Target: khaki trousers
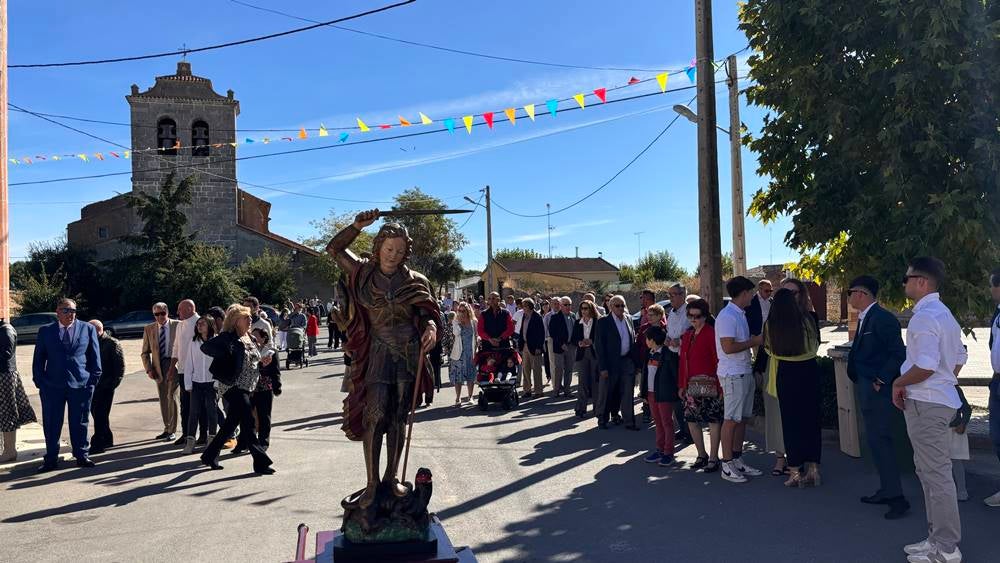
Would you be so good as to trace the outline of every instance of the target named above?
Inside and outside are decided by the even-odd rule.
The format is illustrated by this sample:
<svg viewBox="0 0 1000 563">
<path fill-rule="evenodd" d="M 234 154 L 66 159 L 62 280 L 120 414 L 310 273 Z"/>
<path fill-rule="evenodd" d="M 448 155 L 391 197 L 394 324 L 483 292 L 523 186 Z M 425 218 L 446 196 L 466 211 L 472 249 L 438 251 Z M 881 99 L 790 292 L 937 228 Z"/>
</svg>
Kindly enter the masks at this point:
<svg viewBox="0 0 1000 563">
<path fill-rule="evenodd" d="M 913 448 L 916 471 L 923 489 L 929 533 L 929 540 L 943 551 L 952 553 L 961 539 L 961 526 L 957 500 L 957 492 L 953 477 L 949 443 L 952 430 L 949 425 L 957 410 L 941 404 L 908 399 L 905 403 L 904 415 L 908 433 Z"/>
<path fill-rule="evenodd" d="M 177 432 L 179 403 L 178 386 L 178 376 L 169 380 L 164 373 L 156 383 L 159 399 L 162 420 L 164 424 L 164 433 L 173 434 Z"/>
<path fill-rule="evenodd" d="M 555 368 L 553 372 L 553 389 L 555 394 L 565 391 L 568 394 L 572 385 L 572 377 L 574 369 L 576 352 L 576 346 L 566 344 L 566 351 L 553 350 Z"/>
<path fill-rule="evenodd" d="M 522 352 L 522 369 L 523 389 L 525 393 L 542 393 L 543 383 L 543 354 L 533 354 L 525 348 Z"/>
</svg>

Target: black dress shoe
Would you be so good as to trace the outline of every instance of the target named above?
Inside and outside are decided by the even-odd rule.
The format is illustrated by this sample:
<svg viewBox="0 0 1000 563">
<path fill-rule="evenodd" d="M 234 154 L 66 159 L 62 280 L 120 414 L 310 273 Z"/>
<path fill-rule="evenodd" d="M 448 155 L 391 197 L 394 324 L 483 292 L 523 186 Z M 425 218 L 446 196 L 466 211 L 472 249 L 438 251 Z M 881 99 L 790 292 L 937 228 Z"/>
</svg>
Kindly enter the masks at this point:
<svg viewBox="0 0 1000 563">
<path fill-rule="evenodd" d="M 276 473 L 276 470 L 269 466 L 270 467 L 256 468 L 254 469 L 254 473 L 262 475 L 270 475 Z"/>
<path fill-rule="evenodd" d="M 620 416 L 613 416 L 611 420 L 611 423 L 615 425 L 620 425 L 624 422 Z"/>
<path fill-rule="evenodd" d="M 631 424 L 633 425 L 626 425 L 625 428 L 629 430 L 635 431 L 639 431 L 640 429 L 637 425 Z"/>
<path fill-rule="evenodd" d="M 219 465 L 216 460 L 207 458 L 203 453 L 200 457 L 201 462 L 208 467 L 213 470 L 219 470 L 223 469 L 223 466 Z"/>
<path fill-rule="evenodd" d="M 167 432 L 165 432 L 156 436 L 154 439 L 159 440 L 163 440 L 171 437 L 173 435 Z"/>
<path fill-rule="evenodd" d="M 203 435 L 196 440 L 196 445 L 206 445 L 207 443 L 207 437 Z"/>
<path fill-rule="evenodd" d="M 81 468 L 91 468 L 96 467 L 97 464 L 88 457 L 83 457 L 76 460 L 76 465 Z"/>
<path fill-rule="evenodd" d="M 49 472 L 58 469 L 58 462 L 51 462 L 53 463 L 44 462 L 36 471 L 36 473 L 40 474 Z"/>
<path fill-rule="evenodd" d="M 603 430 L 607 430 L 608 428 L 608 426 L 606 422 L 598 422 L 598 428 Z"/>
<path fill-rule="evenodd" d="M 89 448 L 89 454 L 94 455 L 101 454 L 105 452 L 106 451 L 104 447 L 93 447 L 93 446 Z"/>
<path fill-rule="evenodd" d="M 910 505 L 903 496 L 888 499 L 888 503 L 891 509 L 884 515 L 884 519 L 891 520 L 900 519 L 906 515 L 910 509 Z"/>
<path fill-rule="evenodd" d="M 186 437 L 182 435 L 174 441 L 173 440 L 173 445 L 184 445 L 186 442 Z"/>
<path fill-rule="evenodd" d="M 860 498 L 860 502 L 867 504 L 873 504 L 877 505 L 884 504 L 889 504 L 889 498 L 883 497 L 880 493 L 876 493 L 869 496 L 864 496 Z"/>
</svg>

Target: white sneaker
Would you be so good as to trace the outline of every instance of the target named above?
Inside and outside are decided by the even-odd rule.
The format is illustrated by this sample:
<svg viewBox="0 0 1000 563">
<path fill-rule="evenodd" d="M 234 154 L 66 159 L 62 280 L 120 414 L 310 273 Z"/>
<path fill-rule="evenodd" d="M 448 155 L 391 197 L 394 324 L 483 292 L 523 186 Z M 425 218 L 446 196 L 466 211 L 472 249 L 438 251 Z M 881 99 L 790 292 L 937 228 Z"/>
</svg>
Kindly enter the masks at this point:
<svg viewBox="0 0 1000 563">
<path fill-rule="evenodd" d="M 743 483 L 747 482 L 747 478 L 736 468 L 734 462 L 722 462 L 720 472 L 722 479 L 735 483 Z"/>
<path fill-rule="evenodd" d="M 745 464 L 741 458 L 735 458 L 732 463 L 743 475 L 755 476 L 760 476 L 763 474 L 762 471 Z"/>
<path fill-rule="evenodd" d="M 962 559 L 962 555 L 957 545 L 953 552 L 947 553 L 937 549 L 927 553 L 915 554 L 909 555 L 906 560 L 910 563 L 961 563 Z"/>
<path fill-rule="evenodd" d="M 903 551 L 909 555 L 922 554 L 928 553 L 934 551 L 935 549 L 929 538 L 920 542 L 904 546 Z"/>
<path fill-rule="evenodd" d="M 986 498 L 983 502 L 988 506 L 993 507 L 1000 507 L 1000 490 L 992 496 Z"/>
</svg>

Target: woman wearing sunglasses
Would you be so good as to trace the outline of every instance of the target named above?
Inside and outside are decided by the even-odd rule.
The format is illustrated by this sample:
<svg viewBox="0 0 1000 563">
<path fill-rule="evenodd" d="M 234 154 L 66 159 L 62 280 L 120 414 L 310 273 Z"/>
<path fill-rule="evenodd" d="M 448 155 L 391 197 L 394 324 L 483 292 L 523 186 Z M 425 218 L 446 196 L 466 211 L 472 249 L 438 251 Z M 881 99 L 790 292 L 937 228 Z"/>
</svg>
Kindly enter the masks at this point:
<svg viewBox="0 0 1000 563">
<path fill-rule="evenodd" d="M 715 341 L 714 322 L 709 305 L 704 299 L 698 299 L 687 304 L 687 317 L 692 326 L 681 337 L 678 385 L 685 416 L 698 456 L 691 468 L 709 473 L 719 469 L 719 451 L 723 413 L 722 391 L 716 372 L 718 359 Z M 702 428 L 703 423 L 708 425 L 710 437 L 710 451 L 706 452 Z"/>
</svg>

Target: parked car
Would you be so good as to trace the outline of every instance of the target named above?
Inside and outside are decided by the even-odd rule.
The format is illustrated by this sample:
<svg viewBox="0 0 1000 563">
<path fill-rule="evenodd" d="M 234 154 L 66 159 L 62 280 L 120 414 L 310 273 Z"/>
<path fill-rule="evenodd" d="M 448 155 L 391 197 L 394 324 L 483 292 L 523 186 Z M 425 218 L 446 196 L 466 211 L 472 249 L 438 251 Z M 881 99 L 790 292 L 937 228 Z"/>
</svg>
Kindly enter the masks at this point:
<svg viewBox="0 0 1000 563">
<path fill-rule="evenodd" d="M 144 327 L 154 321 L 154 317 L 151 310 L 140 310 L 129 312 L 114 320 L 104 323 L 104 329 L 108 334 L 117 338 L 130 337 L 141 337 L 143 334 Z"/>
<path fill-rule="evenodd" d="M 17 343 L 35 342 L 37 338 L 37 334 L 40 327 L 57 321 L 57 315 L 54 313 L 37 313 L 27 314 L 17 317 L 11 319 L 10 323 L 17 332 Z"/>
</svg>

